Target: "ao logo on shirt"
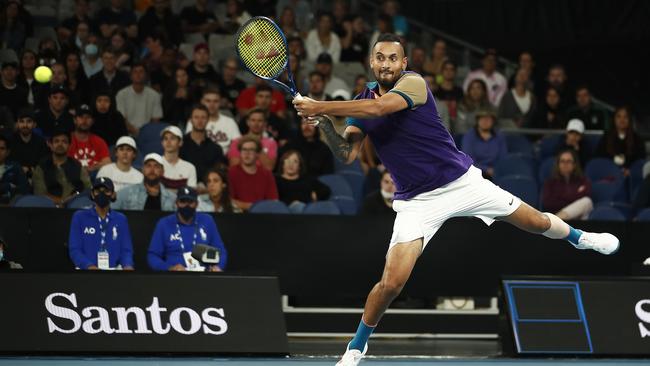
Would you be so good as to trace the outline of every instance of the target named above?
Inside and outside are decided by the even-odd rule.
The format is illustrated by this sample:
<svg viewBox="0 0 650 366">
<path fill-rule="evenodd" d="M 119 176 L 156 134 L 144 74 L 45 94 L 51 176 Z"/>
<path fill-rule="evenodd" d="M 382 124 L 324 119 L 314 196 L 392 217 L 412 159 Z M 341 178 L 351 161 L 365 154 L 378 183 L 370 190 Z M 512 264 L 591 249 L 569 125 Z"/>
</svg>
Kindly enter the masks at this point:
<svg viewBox="0 0 650 366">
<path fill-rule="evenodd" d="M 170 234 L 169 240 L 172 241 L 180 241 L 181 239 L 180 234 L 178 233 L 174 233 L 176 234 Z"/>
<path fill-rule="evenodd" d="M 93 227 L 85 227 L 83 233 L 86 234 L 94 235 L 96 233 L 96 229 Z"/>
</svg>

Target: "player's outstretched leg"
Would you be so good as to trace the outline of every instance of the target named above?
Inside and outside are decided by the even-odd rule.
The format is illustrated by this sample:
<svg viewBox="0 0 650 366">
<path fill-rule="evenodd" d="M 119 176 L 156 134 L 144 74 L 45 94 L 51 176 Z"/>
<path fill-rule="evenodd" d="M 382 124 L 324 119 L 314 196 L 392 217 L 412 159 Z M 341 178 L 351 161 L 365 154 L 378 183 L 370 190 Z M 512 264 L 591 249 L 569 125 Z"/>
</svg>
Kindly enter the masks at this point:
<svg viewBox="0 0 650 366">
<path fill-rule="evenodd" d="M 534 233 L 538 233 L 553 239 L 563 239 L 568 241 L 579 249 L 591 249 L 603 254 L 607 255 L 615 253 L 618 249 L 620 245 L 619 239 L 613 235 L 608 233 L 596 233 L 586 232 L 575 229 L 555 215 L 551 213 L 542 213 L 522 202 L 521 206 L 510 215 L 499 219 L 510 223 L 524 230 Z"/>
<path fill-rule="evenodd" d="M 369 294 L 364 308 L 364 312 L 355 336 L 348 345 L 345 353 L 336 366 L 357 366 L 367 351 L 367 342 L 382 316 L 391 303 L 399 294 L 407 281 L 416 262 L 422 251 L 422 238 L 413 241 L 394 245 L 387 254 L 384 271 L 381 280 L 373 288 Z"/>
</svg>

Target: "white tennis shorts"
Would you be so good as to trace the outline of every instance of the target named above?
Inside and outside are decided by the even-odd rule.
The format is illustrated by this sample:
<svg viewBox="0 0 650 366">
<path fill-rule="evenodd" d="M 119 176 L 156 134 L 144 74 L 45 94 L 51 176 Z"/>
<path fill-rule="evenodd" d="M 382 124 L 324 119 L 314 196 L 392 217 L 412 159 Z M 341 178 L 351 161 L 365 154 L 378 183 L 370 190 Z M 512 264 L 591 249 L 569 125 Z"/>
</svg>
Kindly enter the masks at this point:
<svg viewBox="0 0 650 366">
<path fill-rule="evenodd" d="M 483 177 L 480 169 L 471 166 L 466 173 L 454 181 L 431 191 L 422 193 L 409 200 L 395 200 L 392 205 L 397 214 L 390 243 L 389 250 L 395 245 L 423 238 L 423 249 L 447 219 L 454 217 L 474 216 L 480 218 L 488 225 L 492 224 L 496 218 L 511 215 L 521 204 L 521 200 Z"/>
</svg>

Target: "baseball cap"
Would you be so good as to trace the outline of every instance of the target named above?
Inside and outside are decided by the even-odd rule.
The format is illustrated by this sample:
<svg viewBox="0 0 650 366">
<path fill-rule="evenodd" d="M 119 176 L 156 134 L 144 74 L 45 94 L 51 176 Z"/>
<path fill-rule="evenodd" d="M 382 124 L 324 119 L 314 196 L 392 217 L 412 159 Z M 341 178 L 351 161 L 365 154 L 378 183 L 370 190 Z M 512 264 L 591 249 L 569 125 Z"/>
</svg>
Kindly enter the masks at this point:
<svg viewBox="0 0 650 366">
<path fill-rule="evenodd" d="M 77 116 L 88 115 L 92 115 L 92 113 L 90 107 L 86 104 L 81 104 L 83 105 L 79 105 L 75 110 L 75 115 Z"/>
<path fill-rule="evenodd" d="M 95 179 L 95 180 L 92 187 L 93 189 L 97 189 L 103 187 L 111 191 L 114 191 L 114 185 L 111 179 L 106 177 L 102 177 Z"/>
<path fill-rule="evenodd" d="M 135 150 L 137 150 L 136 142 L 135 141 L 132 137 L 128 136 L 121 136 L 117 141 L 115 145 L 117 147 L 121 147 L 119 146 L 125 145 L 129 146 Z"/>
<path fill-rule="evenodd" d="M 156 162 L 161 165 L 163 165 L 163 159 L 160 154 L 154 153 L 150 153 L 146 155 L 143 160 L 143 163 L 145 163 L 150 160 L 154 160 Z"/>
<path fill-rule="evenodd" d="M 30 118 L 30 119 L 34 120 L 34 112 L 32 108 L 30 107 L 23 107 L 25 108 L 21 108 L 16 115 L 16 119 Z"/>
<path fill-rule="evenodd" d="M 195 189 L 186 186 L 178 190 L 177 195 L 177 200 L 188 200 L 197 201 L 198 197 L 197 191 Z"/>
<path fill-rule="evenodd" d="M 194 52 L 196 52 L 200 50 L 201 49 L 205 49 L 209 51 L 209 48 L 207 43 L 203 42 L 201 43 L 199 43 L 194 46 Z"/>
<path fill-rule="evenodd" d="M 165 133 L 169 132 L 180 139 L 183 139 L 183 135 L 180 129 L 176 126 L 169 126 L 167 127 L 161 131 L 160 136 L 163 137 Z"/>
<path fill-rule="evenodd" d="M 67 96 L 68 96 L 68 92 L 66 88 L 64 86 L 60 85 L 55 85 L 57 86 L 52 86 L 50 89 L 49 95 L 53 95 L 59 93 L 61 93 Z"/>
<path fill-rule="evenodd" d="M 18 62 L 17 62 L 13 60 L 10 60 L 2 62 L 2 64 L 1 68 L 3 69 L 7 67 L 19 68 L 18 67 Z"/>
<path fill-rule="evenodd" d="M 335 90 L 332 94 L 331 97 L 336 100 L 338 98 L 342 100 L 350 100 L 351 98 L 351 94 L 349 91 L 342 89 L 337 89 L 339 90 Z"/>
<path fill-rule="evenodd" d="M 316 63 L 321 63 L 332 64 L 333 62 L 331 55 L 325 52 L 322 52 L 317 58 Z"/>
<path fill-rule="evenodd" d="M 568 123 L 566 129 L 567 133 L 569 131 L 574 131 L 579 133 L 582 134 L 584 133 L 585 129 L 584 123 L 579 119 L 571 119 Z"/>
</svg>

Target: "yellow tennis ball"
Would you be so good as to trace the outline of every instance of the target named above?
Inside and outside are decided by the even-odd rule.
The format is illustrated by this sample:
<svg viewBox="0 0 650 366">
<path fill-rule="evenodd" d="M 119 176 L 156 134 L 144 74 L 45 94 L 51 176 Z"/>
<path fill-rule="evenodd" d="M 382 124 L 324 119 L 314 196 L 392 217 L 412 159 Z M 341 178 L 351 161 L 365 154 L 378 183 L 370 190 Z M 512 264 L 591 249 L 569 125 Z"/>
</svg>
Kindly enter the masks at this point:
<svg viewBox="0 0 650 366">
<path fill-rule="evenodd" d="M 34 72 L 34 79 L 40 83 L 48 83 L 51 79 L 52 75 L 52 71 L 49 67 L 45 66 L 39 66 Z"/>
</svg>

